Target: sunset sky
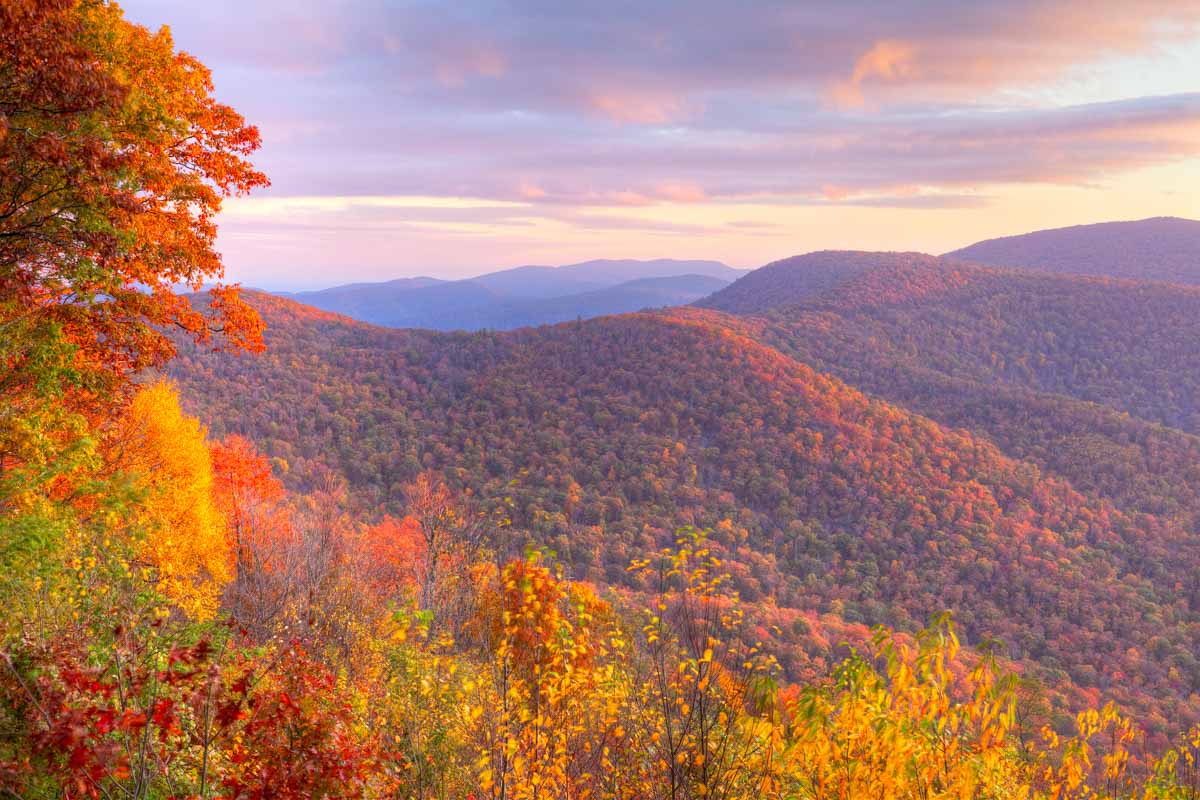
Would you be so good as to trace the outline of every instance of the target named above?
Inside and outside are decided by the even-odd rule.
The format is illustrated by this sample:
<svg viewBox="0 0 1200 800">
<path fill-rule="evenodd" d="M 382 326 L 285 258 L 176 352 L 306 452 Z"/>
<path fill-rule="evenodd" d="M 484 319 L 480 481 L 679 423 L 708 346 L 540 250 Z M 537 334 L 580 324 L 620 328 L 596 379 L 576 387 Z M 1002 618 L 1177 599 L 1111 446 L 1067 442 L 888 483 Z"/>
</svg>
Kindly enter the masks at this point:
<svg viewBox="0 0 1200 800">
<path fill-rule="evenodd" d="M 914 0 L 802 2 L 683 0 L 385 2 L 381 0 L 128 0 L 128 16 L 150 27 L 171 25 L 179 45 L 212 67 L 219 96 L 261 127 L 265 145 L 256 161 L 272 178 L 273 188 L 226 204 L 220 237 L 230 279 L 268 288 L 298 288 L 417 275 L 460 277 L 526 263 L 559 264 L 593 258 L 715 258 L 741 268 L 824 247 L 942 252 L 988 237 L 1072 224 L 1165 215 L 1200 218 L 1200 1 L 918 2 Z"/>
</svg>

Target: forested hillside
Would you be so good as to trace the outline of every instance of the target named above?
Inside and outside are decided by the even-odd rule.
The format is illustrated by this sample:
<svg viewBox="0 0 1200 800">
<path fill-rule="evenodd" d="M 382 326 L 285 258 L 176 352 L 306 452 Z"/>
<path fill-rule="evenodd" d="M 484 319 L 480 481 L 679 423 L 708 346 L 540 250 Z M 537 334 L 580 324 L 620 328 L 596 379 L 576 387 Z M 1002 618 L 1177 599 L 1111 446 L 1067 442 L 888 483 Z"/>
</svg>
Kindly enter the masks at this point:
<svg viewBox="0 0 1200 800">
<path fill-rule="evenodd" d="M 1047 230 L 983 241 L 950 253 L 946 257 L 1000 267 L 1020 267 L 1055 273 L 1099 276 L 1168 282 L 1193 285 L 1200 284 L 1200 221 L 1170 217 L 1158 217 L 1144 220 L 1102 223 Z"/>
<path fill-rule="evenodd" d="M 965 427 L 993 440 L 1012 456 L 1032 459 L 1081 488 L 1098 491 L 1128 509 L 1180 515 L 1191 525 L 1198 511 L 1195 494 L 1196 404 L 1200 364 L 1194 344 L 1200 331 L 1200 293 L 1185 287 L 992 270 L 954 262 L 930 260 L 911 267 L 898 267 L 890 255 L 882 254 L 875 269 L 830 290 L 756 316 L 710 320 L 742 330 L 869 392 L 955 427 Z"/>
<path fill-rule="evenodd" d="M 743 597 L 912 631 L 941 608 L 953 609 L 971 638 L 999 637 L 1007 655 L 1041 665 L 1048 681 L 1061 669 L 1081 686 L 1114 691 L 1137 703 L 1149 697 L 1120 683 L 1118 675 L 1139 674 L 1138 683 L 1191 692 L 1200 675 L 1185 638 L 1194 622 L 1188 605 L 1179 606 L 1179 586 L 1200 589 L 1188 531 L 1172 519 L 1123 511 L 980 441 L 863 395 L 710 318 L 682 314 L 634 315 L 505 334 L 454 335 L 377 329 L 337 320 L 312 322 L 303 309 L 274 298 L 253 296 L 268 325 L 269 352 L 261 358 L 230 360 L 195 351 L 180 358 L 174 371 L 188 405 L 219 432 L 248 435 L 289 465 L 289 485 L 305 491 L 329 469 L 346 477 L 367 508 L 399 509 L 402 483 L 425 469 L 434 469 L 555 551 L 581 579 L 628 585 L 625 562 L 685 525 L 713 528 L 713 543 Z M 782 660 L 803 671 L 808 660 L 785 651 Z M 1162 722 L 1193 713 L 1179 706 L 1163 711 Z M 1133 653 L 1167 647 L 1152 663 Z"/>
<path fill-rule="evenodd" d="M 696 306 L 747 315 L 760 314 L 773 308 L 795 305 L 840 287 L 860 275 L 887 267 L 921 269 L 937 263 L 937 258 L 919 253 L 879 253 L 848 251 L 821 251 L 780 260 L 753 271 L 727 287 L 695 303 Z"/>
</svg>

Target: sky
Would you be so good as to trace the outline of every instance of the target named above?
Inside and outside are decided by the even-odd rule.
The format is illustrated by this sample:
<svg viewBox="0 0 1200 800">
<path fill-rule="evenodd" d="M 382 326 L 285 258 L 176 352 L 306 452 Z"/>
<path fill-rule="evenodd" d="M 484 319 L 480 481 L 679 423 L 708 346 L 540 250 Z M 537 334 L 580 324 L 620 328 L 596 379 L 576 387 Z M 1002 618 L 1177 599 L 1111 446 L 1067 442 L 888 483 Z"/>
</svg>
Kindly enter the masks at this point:
<svg viewBox="0 0 1200 800">
<path fill-rule="evenodd" d="M 152 28 L 168 25 L 178 45 L 211 67 L 217 96 L 259 127 L 265 144 L 254 161 L 273 180 L 271 188 L 225 202 L 218 237 L 230 280 L 273 290 L 410 276 L 465 277 L 520 264 L 561 264 L 596 258 L 711 258 L 744 268 L 818 249 L 916 250 L 938 254 L 985 238 L 1065 225 L 1165 215 L 1200 218 L 1200 0 L 450 0 L 124 0 L 127 17 Z"/>
</svg>

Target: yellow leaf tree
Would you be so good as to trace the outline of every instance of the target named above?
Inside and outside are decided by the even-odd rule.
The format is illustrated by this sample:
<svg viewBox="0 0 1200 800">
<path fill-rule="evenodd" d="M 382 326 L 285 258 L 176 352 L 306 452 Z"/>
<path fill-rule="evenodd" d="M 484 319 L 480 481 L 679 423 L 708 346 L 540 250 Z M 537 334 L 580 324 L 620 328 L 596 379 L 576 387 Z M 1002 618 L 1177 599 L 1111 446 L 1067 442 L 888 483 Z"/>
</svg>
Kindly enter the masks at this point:
<svg viewBox="0 0 1200 800">
<path fill-rule="evenodd" d="M 110 463 L 119 471 L 127 474 L 146 498 L 138 507 L 137 522 L 143 536 L 138 549 L 140 566 L 165 597 L 193 619 L 210 619 L 216 611 L 220 590 L 232 575 L 224 518 L 216 504 L 213 493 L 214 477 L 205 430 L 196 419 L 182 414 L 174 386 L 160 381 L 138 391 L 109 437 Z"/>
</svg>

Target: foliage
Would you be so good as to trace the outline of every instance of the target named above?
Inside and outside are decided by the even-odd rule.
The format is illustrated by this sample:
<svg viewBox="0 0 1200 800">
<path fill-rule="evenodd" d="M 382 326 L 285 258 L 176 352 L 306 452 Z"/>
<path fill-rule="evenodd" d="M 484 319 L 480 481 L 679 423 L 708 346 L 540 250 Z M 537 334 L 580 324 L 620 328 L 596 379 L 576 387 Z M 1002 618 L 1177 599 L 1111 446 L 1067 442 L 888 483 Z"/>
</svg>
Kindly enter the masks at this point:
<svg viewBox="0 0 1200 800">
<path fill-rule="evenodd" d="M 170 340 L 152 326 L 177 325 L 203 339 L 209 334 L 203 318 L 170 289 L 177 283 L 199 284 L 222 273 L 214 246 L 216 214 L 222 197 L 267 183 L 244 159 L 259 146 L 259 133 L 231 109 L 213 100 L 209 71 L 192 57 L 175 51 L 169 31 L 152 32 L 124 20 L 118 6 L 102 0 L 17 0 L 0 11 L 0 113 L 0 182 L 5 210 L 0 223 L 0 293 L 14 305 L 6 310 L 41 325 L 58 325 L 79 348 L 95 381 L 118 380 L 144 365 L 160 363 L 171 351 Z M 221 288 L 215 296 L 216 323 L 237 343 L 253 345 L 259 330 L 233 293 Z"/>
<path fill-rule="evenodd" d="M 1112 691 L 1129 706 L 1146 707 L 1147 724 L 1164 733 L 1200 716 L 1191 688 L 1200 685 L 1200 666 L 1192 653 L 1195 611 L 1177 601 L 1200 573 L 1185 521 L 1089 494 L 1030 462 L 1014 460 L 984 439 L 942 426 L 862 393 L 756 341 L 762 326 L 709 312 L 636 315 L 512 333 L 460 335 L 378 329 L 314 313 L 286 300 L 255 295 L 249 297 L 270 322 L 269 351 L 251 363 L 186 351 L 173 370 L 192 409 L 219 431 L 247 435 L 290 466 L 285 485 L 306 492 L 328 469 L 347 477 L 355 507 L 404 514 L 406 485 L 431 468 L 487 510 L 502 510 L 517 530 L 556 552 L 573 574 L 595 583 L 648 589 L 642 576 L 624 571 L 629 561 L 668 542 L 680 525 L 712 528 L 711 546 L 757 618 L 792 616 L 760 634 L 792 680 L 828 671 L 842 637 L 864 641 L 875 624 L 912 632 L 941 610 L 953 610 L 969 642 L 998 637 L 1006 654 L 1078 709 L 1089 690 Z M 849 631 L 822 638 L 792 624 L 801 611 L 842 619 Z M 1174 465 L 1186 476 L 1193 465 L 1184 449 L 1145 472 L 1147 484 L 1163 487 Z M 1174 447 L 1170 433 L 1149 434 L 1148 446 Z M 1194 490 L 1169 491 L 1182 504 Z"/>
<path fill-rule="evenodd" d="M 112 469 L 135 475 L 135 485 L 144 493 L 135 520 L 144 533 L 139 555 L 140 566 L 150 568 L 146 576 L 158 584 L 158 591 L 195 619 L 210 619 L 215 612 L 220 591 L 231 576 L 231 558 L 226 539 L 226 520 L 214 499 L 213 470 L 206 435 L 198 421 L 181 413 L 175 388 L 162 382 L 140 389 L 110 437 L 107 462 Z"/>
<path fill-rule="evenodd" d="M 1176 728 L 1197 708 L 1196 621 L 1185 595 L 1199 574 L 1187 526 L 1193 497 L 1185 482 L 1144 478 L 1149 510 L 1099 476 L 1088 495 L 981 440 L 867 396 L 781 353 L 859 346 L 856 329 L 929 355 L 928 380 L 1029 382 L 1140 409 L 1152 400 L 1128 387 L 1187 386 L 1136 361 L 1105 370 L 1085 347 L 1072 376 L 1005 366 L 982 351 L 979 314 L 1011 302 L 988 294 L 1013 276 L 893 258 L 897 273 L 857 269 L 854 291 L 815 307 L 748 321 L 702 311 L 632 316 L 546 330 L 464 336 L 382 331 L 262 296 L 254 300 L 277 325 L 274 353 L 252 367 L 195 350 L 217 328 L 235 345 L 256 349 L 262 321 L 225 288 L 191 300 L 171 291 L 219 274 L 213 218 L 223 197 L 266 182 L 246 161 L 258 134 L 212 96 L 206 69 L 102 0 L 17 0 L 0 7 L 0 560 L 0 791 L 19 798 L 435 798 L 673 800 L 768 798 L 1194 798 L 1200 735 L 1195 728 L 1168 748 L 1157 715 L 1174 710 Z M 168 384 L 147 379 L 175 350 L 164 329 L 174 326 L 192 340 L 184 365 L 188 393 L 226 437 L 214 443 Z M 1137 427 L 1144 460 L 1158 446 L 1186 466 L 1186 441 Z M 1010 644 L 965 650 L 941 609 L 949 605 L 973 639 L 1000 632 Z M 1141 727 L 1102 698 L 1102 687 L 1151 708 Z M 1027 353 L 1038 334 L 1001 326 L 1003 347 Z M 995 423 L 1032 456 L 1057 462 L 1006 421 Z M 1189 400 L 1173 395 L 1154 407 L 1186 424 Z M 824 291 L 840 279 L 832 262 L 803 289 Z M 1045 362 L 1061 365 L 1074 350 L 1049 336 Z M 1030 689 L 1029 672 L 1055 681 L 1049 704 Z M 893 314 L 913 331 L 908 341 L 887 340 Z M 1028 306 L 1046 317 L 1062 311 L 1049 294 Z M 1182 324 L 1191 296 L 1159 308 Z M 949 352 L 937 337 L 948 328 L 963 338 Z M 1054 412 L 1093 425 L 1077 404 Z M 1123 303 L 1088 283 L 1084 297 Z M 1138 334 L 1166 336 L 1147 321 Z"/>
</svg>

